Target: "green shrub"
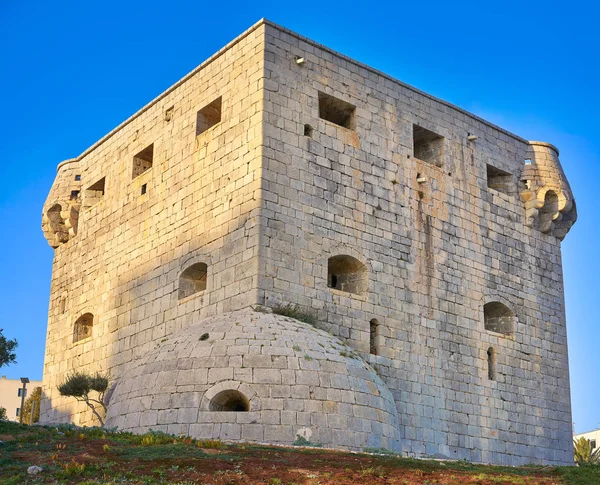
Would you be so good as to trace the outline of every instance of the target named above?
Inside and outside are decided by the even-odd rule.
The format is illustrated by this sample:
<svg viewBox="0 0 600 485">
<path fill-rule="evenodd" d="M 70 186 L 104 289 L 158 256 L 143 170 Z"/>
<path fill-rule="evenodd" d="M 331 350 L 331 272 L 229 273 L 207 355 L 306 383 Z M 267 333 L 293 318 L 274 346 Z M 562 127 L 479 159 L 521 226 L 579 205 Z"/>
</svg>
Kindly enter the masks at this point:
<svg viewBox="0 0 600 485">
<path fill-rule="evenodd" d="M 109 384 L 109 379 L 108 375 L 97 373 L 92 375 L 82 372 L 75 372 L 67 376 L 63 383 L 58 386 L 59 393 L 63 396 L 73 397 L 87 405 L 98 419 L 103 427 L 104 421 L 96 409 L 97 405 L 101 407 L 105 413 L 107 409 L 104 403 L 104 396 Z M 91 392 L 97 393 L 97 397 L 92 397 Z"/>
<path fill-rule="evenodd" d="M 166 444 L 170 443 L 177 442 L 177 438 L 171 435 L 158 431 L 154 431 L 150 430 L 150 431 L 140 436 L 140 444 L 143 446 L 148 446 Z"/>
<path fill-rule="evenodd" d="M 600 464 L 600 448 L 596 448 L 595 450 L 596 451 L 592 450 L 590 442 L 585 437 L 581 437 L 577 440 L 574 440 L 574 448 L 575 460 L 578 465 L 596 465 Z"/>
</svg>

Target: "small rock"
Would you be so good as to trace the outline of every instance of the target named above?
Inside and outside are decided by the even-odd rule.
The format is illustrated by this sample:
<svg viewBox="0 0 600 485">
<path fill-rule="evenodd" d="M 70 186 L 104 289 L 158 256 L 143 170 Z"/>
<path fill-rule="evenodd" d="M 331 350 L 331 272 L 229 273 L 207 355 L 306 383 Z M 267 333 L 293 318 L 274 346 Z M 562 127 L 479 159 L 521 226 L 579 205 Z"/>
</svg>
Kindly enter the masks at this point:
<svg viewBox="0 0 600 485">
<path fill-rule="evenodd" d="M 27 469 L 27 473 L 30 475 L 36 475 L 44 470 L 41 467 L 37 466 L 31 466 Z"/>
</svg>

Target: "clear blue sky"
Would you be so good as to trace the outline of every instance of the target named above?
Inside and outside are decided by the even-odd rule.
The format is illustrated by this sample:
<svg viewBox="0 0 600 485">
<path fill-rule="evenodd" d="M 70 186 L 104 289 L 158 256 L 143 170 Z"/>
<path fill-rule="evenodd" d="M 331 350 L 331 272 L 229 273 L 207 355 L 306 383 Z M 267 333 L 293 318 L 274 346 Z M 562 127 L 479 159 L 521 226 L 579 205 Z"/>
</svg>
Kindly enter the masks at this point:
<svg viewBox="0 0 600 485">
<path fill-rule="evenodd" d="M 59 162 L 77 155 L 263 16 L 502 126 L 527 139 L 547 141 L 557 145 L 578 204 L 579 219 L 563 244 L 574 422 L 578 432 L 600 427 L 600 367 L 596 359 L 600 349 L 600 320 L 595 308 L 600 302 L 600 248 L 597 243 L 600 227 L 596 191 L 600 176 L 600 149 L 597 142 L 600 124 L 598 8 L 591 2 L 414 2 L 334 2 L 302 2 L 106 1 L 98 2 L 3 0 L 0 4 L 0 91 L 3 97 L 0 118 L 0 221 L 2 249 L 0 253 L 0 325 L 6 336 L 19 339 L 18 364 L 0 369 L 9 377 L 41 378 L 52 260 L 52 251 L 40 231 L 41 209 Z"/>
</svg>

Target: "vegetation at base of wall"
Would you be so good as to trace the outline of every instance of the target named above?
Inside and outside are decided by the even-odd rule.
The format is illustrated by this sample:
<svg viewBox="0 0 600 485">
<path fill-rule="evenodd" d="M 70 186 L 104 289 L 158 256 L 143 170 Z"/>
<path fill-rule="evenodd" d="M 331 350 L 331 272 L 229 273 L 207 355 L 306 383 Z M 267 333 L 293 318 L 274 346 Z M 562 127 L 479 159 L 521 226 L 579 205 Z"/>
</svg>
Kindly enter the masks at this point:
<svg viewBox="0 0 600 485">
<path fill-rule="evenodd" d="M 315 310 L 295 304 L 288 303 L 286 304 L 277 304 L 272 307 L 272 313 L 289 317 L 314 326 L 318 320 L 318 315 Z"/>
<path fill-rule="evenodd" d="M 0 421 L 6 420 L 8 419 L 7 414 L 6 408 L 2 407 L 0 407 Z"/>
<path fill-rule="evenodd" d="M 106 413 L 107 408 L 104 402 L 104 396 L 109 384 L 109 376 L 98 372 L 91 374 L 76 371 L 66 377 L 65 381 L 58 386 L 59 393 L 63 396 L 73 397 L 79 401 L 85 403 L 100 422 L 102 427 L 104 424 L 104 420 L 97 410 L 100 408 Z"/>
<path fill-rule="evenodd" d="M 600 485 L 600 464 L 575 467 L 538 466 L 510 467 L 478 465 L 462 461 L 419 460 L 408 458 L 381 448 L 368 448 L 364 450 L 374 454 L 342 452 L 316 448 L 281 447 L 243 443 L 227 443 L 217 440 L 200 440 L 153 431 L 140 435 L 95 427 L 85 428 L 69 425 L 47 426 L 29 426 L 7 421 L 0 423 L 0 485 L 35 483 L 48 484 L 110 485 L 125 483 L 131 485 L 188 485 L 209 483 L 216 485 L 280 484 L 285 485 L 348 485 L 352 484 L 443 485 Z M 34 465 L 43 469 L 35 476 L 28 475 L 27 469 Z M 315 446 L 307 440 L 298 439 L 299 446 Z"/>
<path fill-rule="evenodd" d="M 308 440 L 304 437 L 300 435 L 297 435 L 296 438 L 292 444 L 294 445 L 292 446 L 314 447 L 322 447 L 322 445 L 317 443 L 314 443 Z"/>
</svg>

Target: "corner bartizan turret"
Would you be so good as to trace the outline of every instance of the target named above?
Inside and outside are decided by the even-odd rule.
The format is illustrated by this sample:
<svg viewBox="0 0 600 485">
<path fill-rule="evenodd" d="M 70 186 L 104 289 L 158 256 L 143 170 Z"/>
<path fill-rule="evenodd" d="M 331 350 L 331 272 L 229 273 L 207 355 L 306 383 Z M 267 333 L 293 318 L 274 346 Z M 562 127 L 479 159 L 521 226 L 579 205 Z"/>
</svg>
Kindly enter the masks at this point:
<svg viewBox="0 0 600 485">
<path fill-rule="evenodd" d="M 70 159 L 59 164 L 57 168 L 57 175 L 43 208 L 42 221 L 42 228 L 44 235 L 51 247 L 56 248 L 67 242 L 77 234 L 79 213 L 81 205 L 81 177 L 79 171 L 79 159 Z"/>
<path fill-rule="evenodd" d="M 559 153 L 557 148 L 550 144 L 544 142 L 530 141 L 524 168 L 521 178 L 521 188 L 520 195 L 526 206 L 526 223 L 544 233 L 553 235 L 560 240 L 564 238 L 578 217 L 574 197 L 558 157 Z"/>
</svg>

